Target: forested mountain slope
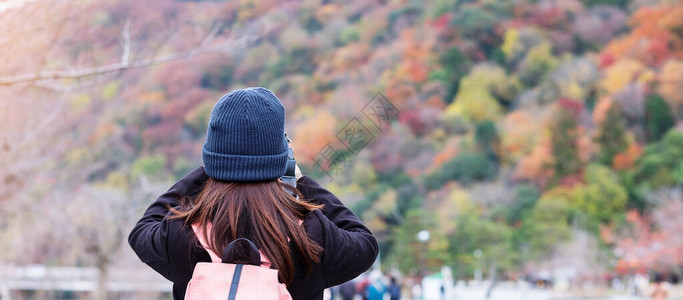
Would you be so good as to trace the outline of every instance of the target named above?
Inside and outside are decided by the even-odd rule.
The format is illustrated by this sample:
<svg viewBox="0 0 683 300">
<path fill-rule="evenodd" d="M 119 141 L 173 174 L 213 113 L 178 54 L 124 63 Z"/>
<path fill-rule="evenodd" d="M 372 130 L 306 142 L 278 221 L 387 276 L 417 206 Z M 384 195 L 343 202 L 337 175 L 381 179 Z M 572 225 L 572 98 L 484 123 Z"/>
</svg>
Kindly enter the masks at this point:
<svg viewBox="0 0 683 300">
<path fill-rule="evenodd" d="M 659 0 L 381 1 L 224 1 L 118 0 L 18 4 L 0 9 L 0 118 L 3 124 L 0 139 L 0 235 L 3 239 L 1 262 L 95 265 L 105 257 L 122 256 L 120 237 L 143 208 L 161 188 L 199 164 L 209 113 L 217 98 L 231 89 L 261 85 L 274 91 L 287 107 L 287 127 L 298 162 L 358 212 L 382 241 L 382 262 L 408 273 L 418 269 L 417 253 L 427 247 L 425 268 L 437 270 L 444 265 L 452 266 L 460 276 L 469 277 L 478 263 L 515 277 L 569 263 L 587 280 L 601 280 L 604 274 L 625 274 L 652 270 L 678 272 L 683 264 L 683 242 L 678 237 L 683 229 L 683 133 L 678 126 L 683 115 L 683 2 Z M 373 121 L 365 106 L 380 93 L 396 108 L 381 125 Z M 366 129 L 365 141 L 349 151 L 337 137 L 357 121 Z M 423 228 L 432 232 L 430 241 L 424 246 L 414 236 Z M 50 230 L 55 222 L 76 222 L 65 232 Z M 22 242 L 19 227 L 39 238 Z M 474 250 L 482 249 L 482 259 L 475 259 Z M 59 246 L 43 252 L 51 242 Z"/>
</svg>

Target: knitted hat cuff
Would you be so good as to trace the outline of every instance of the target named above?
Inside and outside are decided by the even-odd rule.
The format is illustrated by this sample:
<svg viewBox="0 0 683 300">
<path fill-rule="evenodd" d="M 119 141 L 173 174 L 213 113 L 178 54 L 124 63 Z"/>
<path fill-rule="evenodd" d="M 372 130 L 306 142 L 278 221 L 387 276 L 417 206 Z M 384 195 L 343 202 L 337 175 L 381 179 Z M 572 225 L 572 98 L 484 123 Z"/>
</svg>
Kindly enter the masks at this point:
<svg viewBox="0 0 683 300">
<path fill-rule="evenodd" d="M 224 154 L 212 152 L 203 147 L 202 151 L 206 174 L 210 177 L 218 180 L 238 182 L 251 181 L 261 181 L 274 180 L 282 177 L 285 173 L 288 153 L 287 148 L 283 153 L 274 155 L 265 155 L 257 156 Z"/>
</svg>

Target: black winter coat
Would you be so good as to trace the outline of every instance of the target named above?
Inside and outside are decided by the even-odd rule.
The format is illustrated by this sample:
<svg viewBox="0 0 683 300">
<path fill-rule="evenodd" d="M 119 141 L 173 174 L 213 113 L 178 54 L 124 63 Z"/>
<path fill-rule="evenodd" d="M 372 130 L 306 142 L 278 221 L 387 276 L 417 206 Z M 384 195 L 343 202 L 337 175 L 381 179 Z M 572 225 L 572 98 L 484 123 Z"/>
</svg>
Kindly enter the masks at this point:
<svg viewBox="0 0 683 300">
<path fill-rule="evenodd" d="M 344 206 L 340 200 L 309 177 L 305 176 L 297 180 L 297 188 L 304 196 L 307 201 L 324 205 L 323 209 L 314 211 L 305 218 L 303 224 L 309 237 L 323 247 L 320 263 L 314 267 L 311 274 L 307 275 L 303 267 L 302 260 L 295 246 L 291 247 L 295 262 L 296 274 L 288 289 L 294 300 L 303 299 L 319 300 L 323 298 L 323 289 L 349 281 L 368 269 L 374 262 L 379 250 L 376 240 L 369 229 L 365 227 L 354 213 Z M 184 299 L 186 289 L 195 266 L 199 262 L 212 262 L 209 254 L 200 245 L 190 225 L 184 225 L 184 220 L 167 218 L 170 214 L 168 207 L 178 207 L 181 197 L 197 195 L 208 178 L 201 166 L 183 177 L 149 207 L 129 235 L 129 243 L 141 260 L 173 283 L 173 299 Z"/>
</svg>

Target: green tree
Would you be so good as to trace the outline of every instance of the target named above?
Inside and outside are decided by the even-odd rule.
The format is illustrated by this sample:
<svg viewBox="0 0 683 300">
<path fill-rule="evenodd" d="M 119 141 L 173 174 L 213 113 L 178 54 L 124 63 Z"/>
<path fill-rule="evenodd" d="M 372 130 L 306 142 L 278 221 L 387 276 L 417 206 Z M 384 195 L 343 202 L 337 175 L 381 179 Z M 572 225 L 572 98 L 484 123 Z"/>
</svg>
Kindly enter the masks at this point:
<svg viewBox="0 0 683 300">
<path fill-rule="evenodd" d="M 675 129 L 670 129 L 664 136 L 662 140 L 661 147 L 661 151 L 670 167 L 673 167 L 682 162 L 683 162 L 683 133 Z"/>
<path fill-rule="evenodd" d="M 558 101 L 560 105 L 554 122 L 551 126 L 552 133 L 551 136 L 552 154 L 554 158 L 553 168 L 555 176 L 554 180 L 557 182 L 566 176 L 575 174 L 581 169 L 581 163 L 578 156 L 578 146 L 577 142 L 579 135 L 577 128 L 577 122 L 576 120 L 579 109 L 574 106 L 579 104 L 572 100 L 566 99 L 562 99 Z"/>
<path fill-rule="evenodd" d="M 513 225 L 521 221 L 529 215 L 533 208 L 537 203 L 540 196 L 539 192 L 537 188 L 531 185 L 521 185 L 516 188 L 514 201 L 506 211 L 507 212 L 506 217 L 508 224 Z"/>
<path fill-rule="evenodd" d="M 142 175 L 153 177 L 157 177 L 162 176 L 162 172 L 166 165 L 166 159 L 163 155 L 160 154 L 152 156 L 147 156 L 139 158 L 135 161 L 132 167 L 131 174 L 132 178 L 136 179 Z"/>
<path fill-rule="evenodd" d="M 649 138 L 650 141 L 657 141 L 661 139 L 668 130 L 674 126 L 676 121 L 670 107 L 662 97 L 656 94 L 653 94 L 647 99 L 645 108 L 646 116 L 646 125 Z"/>
<path fill-rule="evenodd" d="M 541 258 L 550 256 L 554 247 L 560 243 L 567 240 L 571 236 L 571 232 L 568 224 L 571 210 L 569 202 L 561 197 L 554 196 L 546 197 L 540 199 L 533 209 L 529 217 L 523 220 L 522 230 L 527 238 L 530 247 L 534 257 Z"/>
<path fill-rule="evenodd" d="M 491 147 L 494 142 L 498 139 L 498 134 L 495 123 L 491 121 L 487 120 L 477 124 L 475 134 L 475 138 L 480 147 L 485 149 Z"/>
<path fill-rule="evenodd" d="M 559 60 L 553 56 L 551 43 L 547 42 L 544 42 L 530 49 L 519 67 L 519 76 L 521 81 L 527 86 L 534 86 L 545 79 L 549 73 L 557 67 L 559 63 Z"/>
<path fill-rule="evenodd" d="M 665 157 L 658 153 L 647 153 L 651 149 L 659 147 L 649 146 L 646 150 L 646 155 L 642 156 L 638 161 L 634 176 L 634 180 L 637 185 L 636 190 L 644 188 L 647 189 L 654 188 L 660 186 L 670 185 L 673 181 Z"/>
<path fill-rule="evenodd" d="M 454 20 L 454 24 L 465 37 L 471 38 L 474 40 L 484 35 L 491 33 L 497 21 L 496 16 L 487 10 L 472 6 L 467 6 L 458 10 Z"/>
<path fill-rule="evenodd" d="M 607 114 L 606 118 L 601 126 L 598 136 L 596 140 L 600 146 L 599 161 L 607 165 L 611 165 L 615 155 L 624 151 L 628 146 L 625 133 L 624 122 L 621 116 L 619 107 L 615 105 L 612 105 Z"/>
<path fill-rule="evenodd" d="M 449 238 L 449 250 L 456 265 L 458 272 L 461 276 L 466 278 L 470 276 L 476 268 L 493 271 L 510 269 L 514 266 L 516 251 L 511 250 L 512 240 L 512 231 L 504 224 L 495 222 L 473 212 L 469 212 L 458 217 L 456 221 L 456 228 L 453 234 Z M 481 257 L 475 257 L 475 251 L 481 251 Z"/>
<path fill-rule="evenodd" d="M 607 223 L 614 219 L 614 217 L 625 212 L 628 197 L 626 189 L 620 183 L 618 176 L 607 167 L 595 164 L 591 164 L 586 169 L 584 179 L 586 186 L 576 191 L 573 203 L 578 209 L 600 223 Z"/>
<path fill-rule="evenodd" d="M 683 161 L 683 134 L 675 129 L 670 129 L 659 142 L 652 143 L 646 147 L 643 154 L 636 164 L 636 168 L 633 175 L 633 184 L 637 185 L 634 190 L 644 190 L 641 194 L 650 189 L 662 186 L 672 185 L 675 181 L 672 173 Z"/>
<path fill-rule="evenodd" d="M 395 229 L 392 240 L 393 240 L 392 252 L 389 255 L 388 261 L 397 263 L 400 270 L 407 273 L 411 271 L 417 271 L 421 269 L 424 271 L 435 271 L 448 262 L 448 243 L 446 238 L 439 235 L 432 213 L 419 209 L 412 209 L 406 213 L 403 223 Z M 417 239 L 417 234 L 423 230 L 427 230 L 431 236 L 427 242 L 423 243 Z"/>
<path fill-rule="evenodd" d="M 447 118 L 461 117 L 474 123 L 489 120 L 495 121 L 501 117 L 503 113 L 502 103 L 508 104 L 512 102 L 521 88 L 519 81 L 515 76 L 506 74 L 505 70 L 497 65 L 489 63 L 482 63 L 473 67 L 469 74 L 461 79 L 458 91 L 453 102 L 447 108 L 445 114 Z"/>
<path fill-rule="evenodd" d="M 671 174 L 673 179 L 675 182 L 675 183 L 680 185 L 683 184 L 683 163 L 679 163 L 675 169 L 673 170 Z"/>
<path fill-rule="evenodd" d="M 473 181 L 486 180 L 493 178 L 496 174 L 497 170 L 496 164 L 484 154 L 480 152 L 474 153 L 463 153 L 459 155 L 434 172 L 424 177 L 423 182 L 426 188 L 431 190 L 439 188 L 451 180 L 459 180 L 468 183 Z"/>
<path fill-rule="evenodd" d="M 625 9 L 631 1 L 632 0 L 582 0 L 580 1 L 586 5 L 586 6 L 591 7 L 600 5 L 601 6 L 617 6 Z"/>
<path fill-rule="evenodd" d="M 470 67 L 471 63 L 468 57 L 464 55 L 460 49 L 456 47 L 453 47 L 443 53 L 439 56 L 439 63 L 443 66 L 445 73 L 440 79 L 446 83 L 448 88 L 444 99 L 446 103 L 451 103 L 458 92 L 460 81 L 467 73 Z"/>
<path fill-rule="evenodd" d="M 202 137 L 206 133 L 210 114 L 215 104 L 215 100 L 207 100 L 194 107 L 185 115 L 184 120 L 184 125 L 188 128 L 193 132 L 195 137 Z"/>
<path fill-rule="evenodd" d="M 487 120 L 482 122 L 478 123 L 475 129 L 475 139 L 480 149 L 491 159 L 496 162 L 498 161 L 498 157 L 496 151 L 500 140 L 496 126 L 492 121 Z"/>
</svg>

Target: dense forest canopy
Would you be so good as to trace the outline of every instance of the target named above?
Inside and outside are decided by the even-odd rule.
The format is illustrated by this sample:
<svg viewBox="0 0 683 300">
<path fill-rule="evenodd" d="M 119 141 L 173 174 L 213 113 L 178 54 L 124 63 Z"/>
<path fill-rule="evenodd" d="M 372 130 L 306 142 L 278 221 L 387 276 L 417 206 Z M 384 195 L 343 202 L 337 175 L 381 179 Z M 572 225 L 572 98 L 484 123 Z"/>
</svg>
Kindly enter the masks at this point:
<svg viewBox="0 0 683 300">
<path fill-rule="evenodd" d="M 287 108 L 287 130 L 298 161 L 306 173 L 317 177 L 360 215 L 381 241 L 383 267 L 409 273 L 438 271 L 444 265 L 453 267 L 459 278 L 471 278 L 475 267 L 515 278 L 570 264 L 585 281 L 603 280 L 605 273 L 617 276 L 652 271 L 681 273 L 683 265 L 683 194 L 683 127 L 683 2 L 662 0 L 584 0 L 284 1 L 61 0 L 0 2 L 0 241 L 0 264 L 98 265 L 138 263 L 121 241 L 142 209 L 173 181 L 200 164 L 209 112 L 217 99 L 231 89 L 261 85 L 275 91 Z M 349 151 L 337 137 L 340 130 L 356 119 L 373 135 L 367 145 Z M 375 127 L 363 110 L 380 93 L 397 109 L 390 122 Z M 321 152 L 329 145 L 340 158 L 319 163 Z M 432 236 L 423 246 L 415 234 L 427 229 Z"/>
</svg>

